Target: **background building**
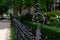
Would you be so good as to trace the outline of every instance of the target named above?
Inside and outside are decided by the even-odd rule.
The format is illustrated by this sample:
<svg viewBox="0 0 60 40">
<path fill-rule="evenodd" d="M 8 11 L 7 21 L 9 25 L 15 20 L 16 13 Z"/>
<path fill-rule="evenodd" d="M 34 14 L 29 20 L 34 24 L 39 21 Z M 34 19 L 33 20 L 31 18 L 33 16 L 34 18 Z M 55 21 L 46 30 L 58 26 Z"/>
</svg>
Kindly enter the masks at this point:
<svg viewBox="0 0 60 40">
<path fill-rule="evenodd" d="M 56 7 L 55 5 L 56 9 L 60 10 L 60 0 L 55 0 L 56 5 L 55 3 Z"/>
</svg>

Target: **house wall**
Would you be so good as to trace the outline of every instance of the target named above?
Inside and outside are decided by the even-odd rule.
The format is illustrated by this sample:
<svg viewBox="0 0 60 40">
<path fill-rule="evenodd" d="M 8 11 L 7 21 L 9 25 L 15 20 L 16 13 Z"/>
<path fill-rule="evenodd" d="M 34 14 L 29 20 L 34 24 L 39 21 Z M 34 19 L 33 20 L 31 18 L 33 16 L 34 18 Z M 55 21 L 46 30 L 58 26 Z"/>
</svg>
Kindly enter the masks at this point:
<svg viewBox="0 0 60 40">
<path fill-rule="evenodd" d="M 60 10 L 59 6 L 60 8 L 60 0 L 54 0 L 54 9 L 59 9 Z"/>
<path fill-rule="evenodd" d="M 23 9 L 22 12 L 21 16 L 22 15 L 24 15 L 29 11 L 27 9 Z M 30 12 L 32 14 L 33 14 L 35 9 L 33 8 L 35 7 L 31 7 Z"/>
</svg>

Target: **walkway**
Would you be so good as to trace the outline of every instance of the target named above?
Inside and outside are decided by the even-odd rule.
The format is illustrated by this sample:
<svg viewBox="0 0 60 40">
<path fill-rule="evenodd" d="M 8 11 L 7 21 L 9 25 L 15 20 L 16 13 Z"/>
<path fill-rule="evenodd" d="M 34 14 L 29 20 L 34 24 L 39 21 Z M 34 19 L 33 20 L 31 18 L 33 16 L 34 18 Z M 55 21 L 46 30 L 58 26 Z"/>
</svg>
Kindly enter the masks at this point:
<svg viewBox="0 0 60 40">
<path fill-rule="evenodd" d="M 7 20 L 3 20 L 1 21 L 0 19 L 0 40 L 9 40 L 10 35 L 9 37 L 10 33 L 10 31 L 9 26 L 10 28 L 10 22 Z"/>
</svg>

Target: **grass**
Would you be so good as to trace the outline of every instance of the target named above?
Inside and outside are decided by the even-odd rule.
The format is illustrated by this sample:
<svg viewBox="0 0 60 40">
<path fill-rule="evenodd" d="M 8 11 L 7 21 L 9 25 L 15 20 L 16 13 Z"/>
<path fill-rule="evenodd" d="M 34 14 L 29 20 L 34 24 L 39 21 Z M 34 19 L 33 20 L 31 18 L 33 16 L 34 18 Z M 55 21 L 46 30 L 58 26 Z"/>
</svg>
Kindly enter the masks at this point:
<svg viewBox="0 0 60 40">
<path fill-rule="evenodd" d="M 12 24 L 10 26 L 11 35 L 10 36 L 10 40 L 15 40 L 15 35 Z"/>
</svg>

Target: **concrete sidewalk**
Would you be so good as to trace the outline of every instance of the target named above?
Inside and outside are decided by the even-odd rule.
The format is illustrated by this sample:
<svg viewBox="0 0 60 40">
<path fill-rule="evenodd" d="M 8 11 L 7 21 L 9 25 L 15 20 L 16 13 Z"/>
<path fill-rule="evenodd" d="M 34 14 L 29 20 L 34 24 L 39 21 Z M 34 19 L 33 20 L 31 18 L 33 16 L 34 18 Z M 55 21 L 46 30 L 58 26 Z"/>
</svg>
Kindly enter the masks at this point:
<svg viewBox="0 0 60 40">
<path fill-rule="evenodd" d="M 9 40 L 10 34 L 10 22 L 7 20 L 5 20 L 1 21 L 0 19 L 0 40 Z"/>
</svg>

